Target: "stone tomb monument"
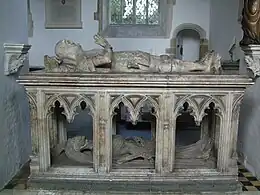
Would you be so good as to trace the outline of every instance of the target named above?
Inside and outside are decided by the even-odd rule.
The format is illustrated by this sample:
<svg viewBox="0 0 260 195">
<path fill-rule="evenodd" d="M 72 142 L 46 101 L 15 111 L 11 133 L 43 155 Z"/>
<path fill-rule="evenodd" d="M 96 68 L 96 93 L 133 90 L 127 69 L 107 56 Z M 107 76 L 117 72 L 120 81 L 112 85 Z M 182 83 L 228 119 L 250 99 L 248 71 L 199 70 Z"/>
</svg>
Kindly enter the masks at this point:
<svg viewBox="0 0 260 195">
<path fill-rule="evenodd" d="M 208 192 L 221 191 L 236 192 L 241 190 L 238 180 L 237 171 L 237 156 L 236 145 L 240 105 L 246 88 L 254 83 L 248 77 L 240 75 L 225 75 L 221 70 L 220 56 L 214 52 L 208 52 L 199 62 L 190 62 L 173 59 L 165 55 L 157 56 L 141 51 L 123 51 L 115 52 L 110 44 L 101 35 L 95 35 L 94 39 L 103 49 L 97 50 L 84 51 L 80 45 L 68 40 L 61 40 L 55 45 L 55 57 L 45 56 L 45 69 L 20 76 L 18 82 L 26 87 L 30 104 L 32 145 L 30 187 L 41 187 L 51 189 L 80 189 L 96 191 L 116 191 L 121 194 L 126 191 L 133 192 L 196 192 Z M 189 114 L 195 123 L 201 130 L 200 139 L 194 143 L 183 146 L 176 146 L 176 122 L 179 116 Z M 123 109 L 126 114 L 129 122 L 135 125 L 142 120 L 143 114 L 151 114 L 147 120 L 151 122 L 151 139 L 145 139 L 139 135 L 125 136 L 118 134 L 118 117 Z M 84 130 L 93 132 L 93 136 L 77 135 L 69 137 L 66 127 L 66 123 L 72 123 L 81 110 L 87 110 L 93 121 L 93 128 Z"/>
</svg>

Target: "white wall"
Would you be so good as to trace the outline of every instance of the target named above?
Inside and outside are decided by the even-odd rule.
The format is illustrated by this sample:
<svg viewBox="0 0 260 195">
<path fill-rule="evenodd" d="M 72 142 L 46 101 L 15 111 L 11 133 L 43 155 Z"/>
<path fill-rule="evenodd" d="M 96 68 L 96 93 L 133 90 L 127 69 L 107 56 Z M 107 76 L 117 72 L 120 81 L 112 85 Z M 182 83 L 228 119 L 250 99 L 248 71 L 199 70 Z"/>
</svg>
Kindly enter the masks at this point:
<svg viewBox="0 0 260 195">
<path fill-rule="evenodd" d="M 240 112 L 240 117 L 238 139 L 238 152 L 242 155 L 242 159 L 248 169 L 260 179 L 260 150 L 259 152 L 260 144 L 260 119 L 259 121 L 260 106 L 259 101 L 260 103 L 260 80 L 258 79 L 255 85 L 246 90 Z M 211 27 L 210 31 L 211 39 L 211 48 L 213 48 L 228 60 L 228 48 L 234 36 L 236 36 L 238 44 L 242 37 L 242 32 L 240 23 L 237 21 L 239 14 L 238 10 L 242 8 L 238 6 L 240 2 L 241 5 L 242 0 L 228 0 L 230 1 L 222 0 L 212 0 L 211 9 Z M 240 66 L 241 70 L 245 70 L 244 57 L 242 50 L 238 50 L 237 54 L 238 60 L 240 57 Z"/>
<path fill-rule="evenodd" d="M 181 38 L 180 39 L 182 40 L 183 52 L 182 60 L 189 61 L 195 61 L 199 59 L 200 47 L 200 36 L 197 31 L 191 30 L 183 30 L 177 35 L 177 39 Z M 178 47 L 177 49 L 179 50 Z M 177 42 L 179 42 L 178 40 Z"/>
<path fill-rule="evenodd" d="M 239 130 L 238 139 L 238 147 L 239 153 L 242 157 L 241 160 L 250 171 L 260 179 L 260 150 L 259 152 L 260 144 L 260 119 L 259 121 L 260 106 L 259 101 L 260 103 L 260 80 L 258 79 L 254 86 L 250 87 L 245 93 L 243 103 L 241 107 L 240 118 Z"/>
<path fill-rule="evenodd" d="M 207 38 L 209 38 L 210 24 L 210 0 L 176 0 L 176 5 L 174 6 L 173 13 L 173 27 L 172 32 L 174 32 L 175 28 L 184 23 L 191 23 L 199 25 L 202 28 L 207 32 L 206 37 Z"/>
<path fill-rule="evenodd" d="M 236 37 L 238 45 L 241 39 L 242 35 L 241 25 L 238 21 L 239 0 L 228 0 L 230 1 L 222 0 L 211 0 L 211 6 L 210 11 L 211 9 L 210 18 L 210 49 L 212 49 L 219 53 L 222 57 L 223 59 L 228 60 L 230 59 L 228 51 L 229 47 L 232 42 L 233 38 Z M 235 54 L 238 59 L 239 59 L 241 55 L 241 51 L 239 47 L 236 54 Z"/>
<path fill-rule="evenodd" d="M 98 22 L 93 19 L 93 15 L 96 10 L 96 0 L 82 0 L 82 11 L 83 29 L 66 30 L 44 29 L 44 0 L 33 0 L 31 3 L 32 15 L 34 23 L 34 34 L 32 38 L 29 38 L 29 42 L 32 46 L 30 53 L 30 66 L 43 66 L 43 55 L 54 55 L 54 47 L 57 41 L 61 39 L 70 39 L 79 43 L 82 44 L 85 50 L 99 47 L 94 44 L 92 36 L 98 31 Z M 176 0 L 176 5 L 174 6 L 173 19 L 173 26 L 172 33 L 174 28 L 183 23 L 194 23 L 199 25 L 209 33 L 210 0 Z M 142 39 L 138 38 L 130 39 L 120 38 L 122 39 L 113 38 L 115 39 L 109 39 L 115 50 L 141 50 L 154 53 L 152 54 L 160 54 L 165 53 L 165 49 L 170 47 L 170 39 Z"/>
<path fill-rule="evenodd" d="M 3 59 L 3 43 L 28 43 L 27 28 L 27 0 L 9 0 L 7 1 L 2 1 L 0 8 L 0 68 L 0 122 L 1 126 L 0 135 L 0 189 L 9 182 L 12 178 L 19 170 L 22 165 L 29 160 L 30 144 L 29 133 L 30 135 L 29 126 L 29 109 L 24 88 L 16 83 L 14 76 L 4 76 Z"/>
</svg>

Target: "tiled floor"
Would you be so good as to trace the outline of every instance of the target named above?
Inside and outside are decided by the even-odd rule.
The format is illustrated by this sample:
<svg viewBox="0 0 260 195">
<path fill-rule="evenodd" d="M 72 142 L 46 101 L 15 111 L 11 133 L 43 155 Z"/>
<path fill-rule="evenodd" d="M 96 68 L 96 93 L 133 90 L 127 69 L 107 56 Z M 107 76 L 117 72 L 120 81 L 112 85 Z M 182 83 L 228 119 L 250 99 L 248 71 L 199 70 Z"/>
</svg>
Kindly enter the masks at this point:
<svg viewBox="0 0 260 195">
<path fill-rule="evenodd" d="M 239 172 L 239 180 L 243 186 L 243 191 L 260 191 L 260 181 L 255 177 L 247 170 L 246 170 L 244 166 L 239 163 L 238 162 Z"/>
<path fill-rule="evenodd" d="M 244 166 L 239 163 L 238 162 L 239 172 L 239 180 L 243 186 L 243 191 L 260 191 L 260 180 L 257 180 L 249 171 L 244 168 Z M 4 188 L 7 189 L 26 189 L 27 187 L 27 182 L 29 174 L 29 166 L 25 166 L 21 172 Z"/>
</svg>

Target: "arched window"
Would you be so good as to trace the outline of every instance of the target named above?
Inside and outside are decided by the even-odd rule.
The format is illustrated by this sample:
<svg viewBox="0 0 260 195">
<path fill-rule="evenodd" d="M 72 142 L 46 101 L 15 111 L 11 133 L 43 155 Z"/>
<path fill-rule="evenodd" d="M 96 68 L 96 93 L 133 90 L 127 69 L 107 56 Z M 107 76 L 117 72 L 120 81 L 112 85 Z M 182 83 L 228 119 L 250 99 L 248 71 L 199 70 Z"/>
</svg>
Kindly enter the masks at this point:
<svg viewBox="0 0 260 195">
<path fill-rule="evenodd" d="M 175 0 L 123 0 L 99 0 L 98 5 L 97 20 L 99 20 L 99 30 L 104 36 L 109 37 L 132 38 L 139 37 L 169 37 L 170 35 L 172 16 L 173 5 L 175 4 Z"/>
<path fill-rule="evenodd" d="M 110 24 L 141 24 L 154 25 L 158 25 L 160 21 L 159 18 L 160 11 L 159 8 L 159 0 L 110 0 L 109 9 L 109 14 Z"/>
</svg>

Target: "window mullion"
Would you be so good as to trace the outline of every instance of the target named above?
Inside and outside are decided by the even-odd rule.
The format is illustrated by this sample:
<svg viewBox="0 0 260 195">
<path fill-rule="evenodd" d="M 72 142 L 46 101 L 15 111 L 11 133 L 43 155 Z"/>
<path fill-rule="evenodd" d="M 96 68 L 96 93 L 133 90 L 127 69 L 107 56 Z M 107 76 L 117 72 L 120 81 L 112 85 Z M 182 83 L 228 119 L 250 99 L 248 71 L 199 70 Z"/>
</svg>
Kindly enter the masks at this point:
<svg viewBox="0 0 260 195">
<path fill-rule="evenodd" d="M 120 10 L 121 12 L 120 19 L 120 23 L 123 24 L 123 20 L 124 10 L 124 1 L 126 0 L 121 0 L 121 6 Z"/>
<path fill-rule="evenodd" d="M 133 0 L 133 24 L 136 24 L 136 0 Z"/>
<path fill-rule="evenodd" d="M 145 21 L 147 25 L 148 23 L 148 19 L 149 15 L 148 17 L 149 4 L 149 0 L 146 0 L 146 16 L 145 20 L 147 21 Z"/>
</svg>

